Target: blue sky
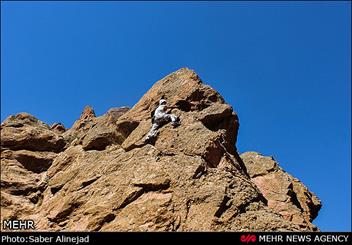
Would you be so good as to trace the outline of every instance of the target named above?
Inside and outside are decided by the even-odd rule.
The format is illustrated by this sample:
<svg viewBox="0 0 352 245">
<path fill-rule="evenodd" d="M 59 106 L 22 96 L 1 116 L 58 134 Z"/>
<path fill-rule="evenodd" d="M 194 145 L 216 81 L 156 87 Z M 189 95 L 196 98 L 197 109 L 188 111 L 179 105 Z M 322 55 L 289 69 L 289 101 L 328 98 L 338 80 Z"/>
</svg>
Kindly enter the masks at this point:
<svg viewBox="0 0 352 245">
<path fill-rule="evenodd" d="M 273 155 L 283 168 L 305 183 L 323 201 L 323 208 L 314 223 L 324 231 L 351 231 L 351 23 L 351 2 L 255 2 L 13 2 L 1 2 L 1 121 L 10 115 L 25 111 L 47 123 L 62 122 L 68 128 L 77 119 L 85 105 L 92 105 L 97 115 L 104 114 L 110 107 L 133 106 L 139 99 L 157 80 L 182 67 L 188 67 L 195 70 L 207 84 L 218 90 L 237 112 L 241 123 L 238 142 L 238 151 L 258 151 L 265 155 Z"/>
</svg>

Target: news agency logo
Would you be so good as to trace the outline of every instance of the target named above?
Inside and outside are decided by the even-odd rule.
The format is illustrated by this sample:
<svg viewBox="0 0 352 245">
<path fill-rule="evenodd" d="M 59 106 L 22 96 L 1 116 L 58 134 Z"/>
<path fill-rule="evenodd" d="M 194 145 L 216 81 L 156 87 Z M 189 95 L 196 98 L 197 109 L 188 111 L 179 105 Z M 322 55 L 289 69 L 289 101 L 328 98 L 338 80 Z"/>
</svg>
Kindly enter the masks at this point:
<svg viewBox="0 0 352 245">
<path fill-rule="evenodd" d="M 35 224 L 33 220 L 18 220 L 15 219 L 11 220 L 3 220 L 3 222 L 2 226 L 3 230 L 34 230 L 35 228 Z"/>
<path fill-rule="evenodd" d="M 257 238 L 256 239 L 256 235 L 247 234 L 245 235 L 241 235 L 240 240 L 242 243 L 256 242 Z"/>
</svg>

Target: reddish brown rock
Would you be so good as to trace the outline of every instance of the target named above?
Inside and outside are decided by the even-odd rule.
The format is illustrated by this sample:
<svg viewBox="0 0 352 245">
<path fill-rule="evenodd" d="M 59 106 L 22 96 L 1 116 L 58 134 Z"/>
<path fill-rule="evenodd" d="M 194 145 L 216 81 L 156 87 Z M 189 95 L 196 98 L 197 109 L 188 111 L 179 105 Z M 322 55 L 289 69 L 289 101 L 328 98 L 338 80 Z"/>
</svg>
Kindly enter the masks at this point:
<svg viewBox="0 0 352 245">
<path fill-rule="evenodd" d="M 321 207 L 321 201 L 311 192 L 301 182 L 284 171 L 272 157 L 266 157 L 254 152 L 246 152 L 241 155 L 251 179 L 256 185 L 261 192 L 268 201 L 268 206 L 282 215 L 286 219 L 294 223 L 296 223 L 302 226 L 310 226 L 312 230 L 316 230 L 316 227 L 310 223 L 317 215 Z"/>
<path fill-rule="evenodd" d="M 268 176 L 276 165 L 268 161 L 261 166 L 248 165 L 246 156 L 244 164 L 235 147 L 239 125 L 238 118 L 232 107 L 225 102 L 221 95 L 209 86 L 202 83 L 198 75 L 189 69 L 183 68 L 158 81 L 140 100 L 132 109 L 124 108 L 114 108 L 98 118 L 91 107 L 86 107 L 80 117 L 71 128 L 63 132 L 54 127 L 47 127 L 31 116 L 27 115 L 23 119 L 9 120 L 3 123 L 6 137 L 3 145 L 10 149 L 2 154 L 4 170 L 1 181 L 1 190 L 5 197 L 1 204 L 1 213 L 6 217 L 15 217 L 33 219 L 38 230 L 103 231 L 285 231 L 312 230 L 316 228 L 310 223 L 317 213 L 312 208 L 316 203 L 315 196 L 298 181 L 283 174 L 273 178 L 272 182 L 283 194 L 277 197 L 264 187 L 257 178 Z M 151 113 L 161 98 L 167 99 L 169 105 L 178 105 L 172 112 L 181 118 L 181 125 L 175 128 L 168 124 L 160 128 L 158 136 L 154 142 L 148 144 L 143 141 L 151 126 Z M 21 132 L 12 131 L 7 128 L 25 128 L 30 127 L 40 132 L 35 137 L 44 139 L 29 149 L 20 136 Z M 63 139 L 64 145 L 59 148 L 38 146 L 52 146 L 54 137 Z M 300 211 L 292 198 L 292 192 L 302 202 Z M 50 140 L 42 135 L 54 135 Z M 276 208 L 282 204 L 283 209 Z M 291 193 L 283 193 L 289 189 Z"/>
<path fill-rule="evenodd" d="M 31 115 L 26 113 L 21 113 L 14 116 L 8 117 L 1 125 L 1 147 L 10 149 L 14 150 L 23 149 L 37 151 L 50 151 L 59 152 L 64 148 L 65 144 L 64 138 L 60 135 L 52 131 L 48 125 L 42 122 Z"/>
<path fill-rule="evenodd" d="M 63 124 L 59 123 L 54 123 L 50 128 L 57 133 L 62 133 L 66 131 L 66 129 Z"/>
<path fill-rule="evenodd" d="M 67 146 L 72 145 L 72 146 L 81 144 L 85 150 L 104 150 L 108 146 L 114 144 L 122 144 L 122 143 L 126 137 L 123 132 L 120 132 L 116 123 L 119 117 L 120 117 L 130 109 L 126 107 L 116 108 L 110 109 L 107 113 L 100 117 L 96 117 L 95 113 L 92 107 L 87 106 L 84 109 L 80 117 L 74 124 L 71 129 L 70 129 L 63 134 L 64 137 L 68 143 Z"/>
</svg>

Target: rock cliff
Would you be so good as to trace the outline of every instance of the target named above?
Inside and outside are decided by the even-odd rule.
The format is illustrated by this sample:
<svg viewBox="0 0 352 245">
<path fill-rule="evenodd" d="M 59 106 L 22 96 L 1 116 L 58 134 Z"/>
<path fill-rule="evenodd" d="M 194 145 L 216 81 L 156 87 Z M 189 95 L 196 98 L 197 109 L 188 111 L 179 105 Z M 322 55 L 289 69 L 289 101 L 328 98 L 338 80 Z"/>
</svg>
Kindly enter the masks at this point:
<svg viewBox="0 0 352 245">
<path fill-rule="evenodd" d="M 156 82 L 132 109 L 125 107 L 110 109 L 105 115 L 97 117 L 91 107 L 86 107 L 77 121 L 67 130 L 60 122 L 50 126 L 27 113 L 21 113 L 7 118 L 1 125 L 1 219 L 34 219 L 37 230 L 70 231 L 314 231 L 319 229 L 310 222 L 316 217 L 321 206 L 319 199 L 300 182 L 280 168 L 273 158 L 250 152 L 239 155 L 236 146 L 239 119 L 231 106 L 225 103 L 221 95 L 209 86 L 204 84 L 196 73 L 189 69 L 183 68 Z M 161 128 L 155 141 L 147 144 L 143 140 L 151 126 L 151 114 L 162 97 L 170 104 L 179 106 L 171 112 L 181 118 L 181 126 L 174 128 L 169 123 Z"/>
</svg>

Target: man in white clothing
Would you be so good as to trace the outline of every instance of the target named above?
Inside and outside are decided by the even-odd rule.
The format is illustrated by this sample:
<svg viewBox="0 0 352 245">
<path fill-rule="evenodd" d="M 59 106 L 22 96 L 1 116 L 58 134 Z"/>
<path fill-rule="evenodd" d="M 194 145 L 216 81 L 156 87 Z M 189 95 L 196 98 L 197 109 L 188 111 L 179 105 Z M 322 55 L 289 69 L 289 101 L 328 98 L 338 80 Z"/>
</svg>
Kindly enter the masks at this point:
<svg viewBox="0 0 352 245">
<path fill-rule="evenodd" d="M 179 118 L 176 116 L 172 114 L 167 113 L 167 109 L 176 108 L 178 107 L 169 107 L 165 104 L 167 104 L 166 100 L 162 99 L 159 101 L 159 105 L 155 111 L 153 116 L 152 117 L 152 126 L 150 130 L 146 136 L 145 141 L 147 142 L 156 137 L 158 133 L 158 129 L 164 125 L 165 124 L 171 121 L 171 123 L 174 127 L 179 125 Z"/>
</svg>

